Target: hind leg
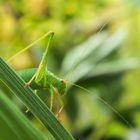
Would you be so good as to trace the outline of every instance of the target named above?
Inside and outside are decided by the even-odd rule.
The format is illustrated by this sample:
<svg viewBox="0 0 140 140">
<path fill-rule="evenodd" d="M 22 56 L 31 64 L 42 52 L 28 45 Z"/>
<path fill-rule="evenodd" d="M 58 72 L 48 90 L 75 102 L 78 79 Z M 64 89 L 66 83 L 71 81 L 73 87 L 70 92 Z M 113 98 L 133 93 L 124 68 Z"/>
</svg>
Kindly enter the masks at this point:
<svg viewBox="0 0 140 140">
<path fill-rule="evenodd" d="M 57 92 L 59 91 L 56 91 L 56 95 L 57 101 L 59 103 L 59 104 L 58 105 L 57 103 L 57 110 L 56 117 L 59 121 L 60 120 L 60 116 L 64 108 L 64 104 L 62 99 L 59 93 Z M 60 104 L 60 106 L 61 106 L 59 110 L 58 107 L 59 109 L 59 105 Z"/>
<path fill-rule="evenodd" d="M 52 112 L 53 103 L 54 95 L 54 91 L 53 86 L 50 86 L 50 95 L 51 93 L 50 98 L 50 109 Z"/>
</svg>

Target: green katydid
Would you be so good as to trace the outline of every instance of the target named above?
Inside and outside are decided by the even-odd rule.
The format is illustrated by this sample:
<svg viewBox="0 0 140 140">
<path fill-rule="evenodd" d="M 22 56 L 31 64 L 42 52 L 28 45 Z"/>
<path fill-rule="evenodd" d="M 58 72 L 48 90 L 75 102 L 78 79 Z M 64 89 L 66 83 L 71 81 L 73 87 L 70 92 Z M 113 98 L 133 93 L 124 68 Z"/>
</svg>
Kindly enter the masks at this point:
<svg viewBox="0 0 140 140">
<path fill-rule="evenodd" d="M 40 63 L 38 68 L 33 68 L 24 70 L 19 72 L 19 75 L 27 82 L 25 86 L 27 86 L 25 87 L 31 86 L 32 89 L 40 89 L 42 88 L 49 89 L 51 94 L 50 105 L 50 110 L 52 110 L 52 106 L 53 100 L 54 92 L 59 95 L 60 94 L 64 94 L 66 90 L 66 87 L 67 81 L 60 78 L 55 75 L 47 69 L 47 59 L 48 51 L 52 38 L 54 34 L 55 33 L 51 31 L 46 34 L 43 36 L 48 38 L 48 41 L 47 46 Z M 57 118 L 63 109 L 63 103 L 60 96 L 59 97 L 59 98 L 61 102 L 62 107 L 60 109 L 57 114 Z M 37 42 L 34 42 L 30 47 Z M 29 47 L 27 45 L 27 47 L 25 49 Z M 42 40 L 42 37 L 41 38 Z"/>
<path fill-rule="evenodd" d="M 69 83 L 75 86 L 80 88 L 88 93 L 92 93 L 90 91 L 83 87 L 72 83 L 67 81 L 67 80 L 62 79 L 55 75 L 47 69 L 47 57 L 48 51 L 52 38 L 54 34 L 55 33 L 51 31 L 41 37 L 37 40 L 29 45 L 24 49 L 22 50 L 11 58 L 9 60 L 13 59 L 15 57 L 35 44 L 42 39 L 46 37 L 48 37 L 48 41 L 47 46 L 40 63 L 38 68 L 33 68 L 20 71 L 19 74 L 23 79 L 27 82 L 25 86 L 27 87 L 30 86 L 31 88 L 36 90 L 44 88 L 49 89 L 51 94 L 50 105 L 50 110 L 52 110 L 52 106 L 54 93 L 62 95 L 66 92 L 66 87 L 68 82 Z M 127 124 L 130 126 L 132 125 L 120 114 L 120 113 L 107 102 L 105 100 L 98 96 L 98 99 L 106 105 L 115 113 Z M 57 117 L 59 117 L 59 114 L 62 112 L 63 108 L 63 103 L 60 96 L 59 96 L 62 106 L 60 109 L 57 114 Z"/>
</svg>

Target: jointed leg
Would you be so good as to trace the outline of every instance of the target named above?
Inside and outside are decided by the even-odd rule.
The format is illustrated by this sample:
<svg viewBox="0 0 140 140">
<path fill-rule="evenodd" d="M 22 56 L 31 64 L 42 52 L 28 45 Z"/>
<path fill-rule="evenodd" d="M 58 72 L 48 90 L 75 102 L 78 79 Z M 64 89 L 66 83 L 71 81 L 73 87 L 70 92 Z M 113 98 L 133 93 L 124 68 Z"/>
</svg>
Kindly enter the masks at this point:
<svg viewBox="0 0 140 140">
<path fill-rule="evenodd" d="M 56 115 L 56 118 L 59 119 L 60 115 L 62 112 L 64 108 L 64 106 L 62 106 L 59 110 Z"/>
<path fill-rule="evenodd" d="M 30 110 L 28 107 L 25 112 L 26 113 L 28 113 Z"/>
<path fill-rule="evenodd" d="M 50 110 L 52 111 L 53 104 L 54 92 L 53 88 L 54 87 L 50 86 L 50 95 L 51 93 L 50 98 Z"/>
<path fill-rule="evenodd" d="M 44 66 L 42 65 L 40 66 L 39 67 L 35 73 L 32 77 L 25 85 L 25 87 L 29 87 L 32 82 L 36 77 L 42 68 Z"/>
<path fill-rule="evenodd" d="M 59 120 L 60 115 L 62 112 L 64 108 L 64 104 L 62 99 L 59 93 L 57 92 L 59 91 L 56 91 L 56 95 L 57 99 L 59 102 L 61 106 L 61 108 L 57 111 L 56 116 Z"/>
<path fill-rule="evenodd" d="M 35 78 L 37 74 L 37 71 L 27 83 L 25 83 L 25 87 L 29 87 L 32 82 Z"/>
</svg>

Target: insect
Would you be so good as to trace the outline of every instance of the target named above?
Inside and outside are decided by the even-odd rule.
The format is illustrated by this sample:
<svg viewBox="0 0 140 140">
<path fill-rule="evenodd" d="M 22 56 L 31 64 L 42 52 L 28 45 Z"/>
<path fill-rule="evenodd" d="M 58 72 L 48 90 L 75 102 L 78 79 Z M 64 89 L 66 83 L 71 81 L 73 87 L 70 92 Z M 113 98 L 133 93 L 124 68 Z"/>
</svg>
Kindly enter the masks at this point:
<svg viewBox="0 0 140 140">
<path fill-rule="evenodd" d="M 51 31 L 49 32 L 34 42 L 28 46 L 23 50 L 21 51 L 10 59 L 10 60 L 14 58 L 13 57 L 15 57 L 35 44 L 37 42 L 46 37 L 48 38 L 48 41 L 45 52 L 44 53 L 40 63 L 38 67 L 39 68 L 33 68 L 24 70 L 19 72 L 19 74 L 26 82 L 25 88 L 26 87 L 30 86 L 31 88 L 35 90 L 42 89 L 42 88 L 49 89 L 51 95 L 50 96 L 50 110 L 52 110 L 53 102 L 54 93 L 58 95 L 61 102 L 61 107 L 58 111 L 56 115 L 58 118 L 64 107 L 64 105 L 60 95 L 62 95 L 66 92 L 67 84 L 69 83 L 75 86 L 80 88 L 88 93 L 92 93 L 90 91 L 85 88 L 70 82 L 61 78 L 60 78 L 52 73 L 52 72 L 48 70 L 47 66 L 47 62 L 48 50 L 50 46 L 52 38 L 53 38 L 54 33 L 55 32 Z M 98 99 L 106 105 L 116 114 L 127 124 L 130 126 L 132 125 L 120 114 L 120 113 L 107 102 L 105 100 L 98 96 Z"/>
<path fill-rule="evenodd" d="M 53 102 L 53 100 L 54 94 L 58 94 L 57 95 L 61 101 L 61 107 L 56 115 L 56 117 L 59 117 L 59 115 L 62 111 L 64 106 L 61 97 L 60 98 L 59 94 L 62 95 L 66 92 L 66 89 L 67 81 L 62 79 L 55 75 L 50 71 L 48 70 L 47 65 L 47 60 L 48 50 L 50 46 L 52 38 L 55 32 L 51 31 L 47 33 L 44 37 L 48 38 L 48 42 L 44 53 L 42 57 L 41 61 L 38 67 L 39 68 L 24 69 L 26 70 L 19 71 L 19 74 L 26 82 L 25 88 L 26 86 L 28 89 L 29 85 L 32 89 L 36 90 L 41 89 L 47 89 L 49 90 L 51 95 L 50 96 L 50 110 L 52 110 Z M 34 43 L 31 45 L 32 46 Z"/>
</svg>

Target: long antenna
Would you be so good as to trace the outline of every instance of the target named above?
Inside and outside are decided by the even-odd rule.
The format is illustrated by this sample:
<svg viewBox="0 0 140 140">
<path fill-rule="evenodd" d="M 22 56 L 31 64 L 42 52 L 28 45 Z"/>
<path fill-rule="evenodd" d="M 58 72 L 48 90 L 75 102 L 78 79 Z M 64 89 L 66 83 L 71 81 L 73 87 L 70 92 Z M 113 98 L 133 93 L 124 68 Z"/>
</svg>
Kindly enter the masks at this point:
<svg viewBox="0 0 140 140">
<path fill-rule="evenodd" d="M 106 101 L 104 100 L 106 99 L 104 99 L 99 96 L 97 96 L 98 100 L 102 103 L 103 103 L 111 109 L 109 110 L 111 110 L 119 117 L 131 128 L 133 128 L 133 126 L 121 113 Z M 92 92 L 84 87 L 73 83 L 68 81 L 68 83 L 74 86 L 79 88 L 84 91 L 90 94 L 92 94 Z"/>
</svg>

